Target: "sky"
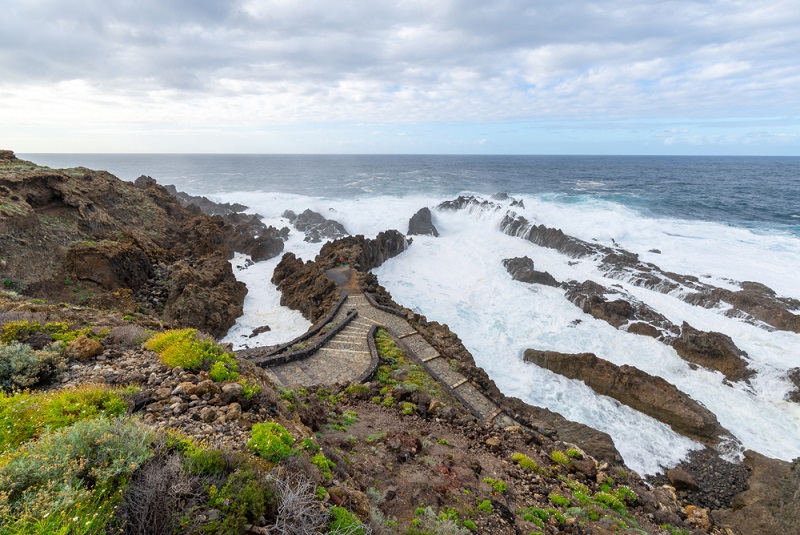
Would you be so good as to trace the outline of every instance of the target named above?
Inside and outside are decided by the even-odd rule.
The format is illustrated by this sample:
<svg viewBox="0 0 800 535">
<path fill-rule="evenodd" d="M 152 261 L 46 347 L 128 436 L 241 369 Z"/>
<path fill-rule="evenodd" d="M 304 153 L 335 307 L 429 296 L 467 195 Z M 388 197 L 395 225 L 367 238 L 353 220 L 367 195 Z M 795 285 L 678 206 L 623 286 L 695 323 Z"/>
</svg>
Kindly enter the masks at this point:
<svg viewBox="0 0 800 535">
<path fill-rule="evenodd" d="M 730 1 L 442 0 L 70 0 L 4 0 L 0 25 L 0 147 L 23 153 L 76 152 L 274 153 L 607 154 L 800 155 L 800 3 L 795 0 Z"/>
</svg>

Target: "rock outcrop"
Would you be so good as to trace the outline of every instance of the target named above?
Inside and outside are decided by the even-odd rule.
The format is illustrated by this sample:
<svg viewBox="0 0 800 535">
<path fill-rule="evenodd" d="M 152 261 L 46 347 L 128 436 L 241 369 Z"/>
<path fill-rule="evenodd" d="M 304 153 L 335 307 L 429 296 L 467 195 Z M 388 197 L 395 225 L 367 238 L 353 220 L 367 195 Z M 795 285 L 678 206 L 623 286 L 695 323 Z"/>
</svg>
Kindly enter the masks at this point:
<svg viewBox="0 0 800 535">
<path fill-rule="evenodd" d="M 572 379 L 581 380 L 599 394 L 611 397 L 641 412 L 668 424 L 677 432 L 707 442 L 715 443 L 723 430 L 714 414 L 670 383 L 659 377 L 652 376 L 634 367 L 626 365 L 618 366 L 591 353 L 571 354 L 527 349 L 524 354 L 524 360 Z"/>
<path fill-rule="evenodd" d="M 344 237 L 349 235 L 345 227 L 335 220 L 331 220 L 316 212 L 309 209 L 307 209 L 299 215 L 290 210 L 285 211 L 282 216 L 287 219 L 299 231 L 305 233 L 305 241 L 313 243 L 318 243 L 324 240 L 332 240 Z"/>
<path fill-rule="evenodd" d="M 555 287 L 560 285 L 553 276 L 547 272 L 539 272 L 534 269 L 534 262 L 528 256 L 509 259 L 504 259 L 502 263 L 514 280 L 531 284 L 540 284 Z"/>
<path fill-rule="evenodd" d="M 439 232 L 433 223 L 431 211 L 428 207 L 423 207 L 415 214 L 410 218 L 408 230 L 408 235 L 430 235 L 435 237 L 439 237 Z"/>
<path fill-rule="evenodd" d="M 140 179 L 137 187 L 108 173 L 81 168 L 54 170 L 11 157 L 0 160 L 0 236 L 1 275 L 10 288 L 29 296 L 88 305 L 119 308 L 127 313 L 136 309 L 134 297 L 147 294 L 147 289 L 155 286 L 156 266 L 165 266 L 161 287 L 173 292 L 156 305 L 147 300 L 139 300 L 139 306 L 177 327 L 193 326 L 217 336 L 223 335 L 239 315 L 246 290 L 235 278 L 227 260 L 233 253 L 231 237 L 222 218 L 205 216 L 194 206 L 187 207 L 152 180 Z M 166 315 L 161 317 L 163 302 L 167 302 Z M 210 298 L 214 311 L 203 302 Z M 184 263 L 174 269 L 167 268 L 180 261 Z"/>
<path fill-rule="evenodd" d="M 794 368 L 788 371 L 788 377 L 790 381 L 794 384 L 794 388 L 788 393 L 787 398 L 788 400 L 796 403 L 800 403 L 800 368 Z"/>
<path fill-rule="evenodd" d="M 676 351 L 683 359 L 698 365 L 719 371 L 730 381 L 746 380 L 754 374 L 754 370 L 748 369 L 746 360 L 747 354 L 736 346 L 730 337 L 721 333 L 700 331 L 684 322 L 681 327 L 681 335 L 671 343 Z"/>
<path fill-rule="evenodd" d="M 783 534 L 787 535 L 800 533 L 797 520 L 800 516 L 800 459 L 788 462 L 768 458 L 749 450 L 745 454 L 744 464 L 750 472 L 747 490 L 735 496 L 731 508 L 713 511 L 713 519 L 719 526 L 736 528 L 736 533 L 749 534 Z"/>
<path fill-rule="evenodd" d="M 566 284 L 566 298 L 587 313 L 598 319 L 605 321 L 616 328 L 621 328 L 637 334 L 641 334 L 659 338 L 663 341 L 669 341 L 680 333 L 678 327 L 665 317 L 647 305 L 630 295 L 614 289 L 607 288 L 591 280 L 587 280 L 582 283 L 571 281 Z M 611 301 L 605 296 L 610 295 L 620 295 L 618 299 Z"/>
<path fill-rule="evenodd" d="M 217 203 L 204 196 L 193 196 L 187 193 L 179 191 L 174 185 L 163 185 L 166 190 L 177 198 L 185 205 L 192 205 L 196 206 L 204 213 L 208 215 L 220 215 L 222 216 L 242 212 L 249 207 L 238 203 Z M 151 177 L 142 175 L 139 180 L 155 180 Z"/>
<path fill-rule="evenodd" d="M 366 238 L 362 235 L 345 237 L 323 245 L 316 259 L 326 270 L 334 267 L 343 261 L 350 266 L 358 271 L 368 271 L 381 265 L 387 260 L 403 253 L 410 243 L 401 233 L 395 230 L 390 230 L 379 233 L 374 239 Z"/>
<path fill-rule="evenodd" d="M 292 252 L 285 254 L 273 272 L 272 283 L 276 285 L 281 294 L 280 304 L 301 312 L 304 317 L 310 321 L 315 322 L 333 308 L 339 297 L 339 291 L 334 282 L 325 274 L 325 270 L 317 263 L 312 261 L 304 262 Z"/>
</svg>

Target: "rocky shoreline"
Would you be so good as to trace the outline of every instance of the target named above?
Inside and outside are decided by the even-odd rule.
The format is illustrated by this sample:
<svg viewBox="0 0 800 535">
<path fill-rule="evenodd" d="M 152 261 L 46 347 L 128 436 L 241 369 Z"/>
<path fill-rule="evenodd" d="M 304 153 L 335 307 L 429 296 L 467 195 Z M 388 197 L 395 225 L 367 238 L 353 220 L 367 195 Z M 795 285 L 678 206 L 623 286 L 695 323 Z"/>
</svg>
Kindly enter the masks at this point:
<svg viewBox="0 0 800 535">
<path fill-rule="evenodd" d="M 209 369 L 191 370 L 168 365 L 140 345 L 148 330 L 191 327 L 221 338 L 241 314 L 246 287 L 235 279 L 229 260 L 238 251 L 258 261 L 279 255 L 290 230 L 269 228 L 239 205 L 220 205 L 157 185 L 149 176 L 127 184 L 107 173 L 83 169 L 54 170 L 16 159 L 10 151 L 0 152 L 0 266 L 8 295 L 0 296 L 0 327 L 24 321 L 45 325 L 62 322 L 102 340 L 91 349 L 74 341 L 63 352 L 64 364 L 58 380 L 41 388 L 58 392 L 93 384 L 135 387 L 128 410 L 153 429 L 174 430 L 221 450 L 244 452 L 254 424 L 279 421 L 298 440 L 315 440 L 335 469 L 321 470 L 308 454 L 278 468 L 312 479 L 321 508 L 347 507 L 374 533 L 396 533 L 425 524 L 433 533 L 452 520 L 452 533 L 531 533 L 778 534 L 796 534 L 800 486 L 800 459 L 788 464 L 746 451 L 744 465 L 727 462 L 712 448 L 692 453 L 683 464 L 646 482 L 626 466 L 609 435 L 503 394 L 447 325 L 439 324 L 396 303 L 370 270 L 413 246 L 411 239 L 392 229 L 371 238 L 347 235 L 343 226 L 311 211 L 287 216 L 308 241 L 327 240 L 314 260 L 304 261 L 286 252 L 271 278 L 282 294 L 281 302 L 315 322 L 326 316 L 340 299 L 340 287 L 326 273 L 343 263 L 355 271 L 354 284 L 378 304 L 396 311 L 470 384 L 521 425 L 498 428 L 481 421 L 402 353 L 382 361 L 377 373 L 367 383 L 291 389 L 277 388 L 265 371 L 244 359 L 237 359 L 241 381 L 212 379 Z M 797 332 L 795 304 L 752 282 L 738 292 L 722 290 L 638 261 L 631 253 L 577 240 L 554 229 L 537 228 L 510 212 L 503 223 L 506 232 L 577 257 L 602 254 L 608 273 L 639 278 L 644 286 L 669 291 L 679 285 L 693 290 L 686 300 L 704 307 L 724 302 L 748 321 Z M 618 367 L 593 355 L 569 355 L 531 350 L 525 359 L 585 383 L 714 447 L 727 438 L 715 415 L 665 381 L 630 367 Z M 622 329 L 662 339 L 694 364 L 720 370 L 731 381 L 748 381 L 747 356 L 722 335 L 676 324 L 631 298 L 592 283 L 562 282 L 567 298 L 587 313 Z M 551 275 L 534 271 L 533 260 L 519 257 L 505 262 L 511 276 L 526 283 L 560 285 Z M 493 200 L 462 198 L 440 205 L 439 210 L 501 209 Z M 427 207 L 409 220 L 409 234 L 438 235 Z M 43 333 L 19 341 L 41 349 L 55 339 Z M 246 524 L 249 533 L 266 533 L 267 518 Z M 218 509 L 203 510 L 201 522 L 213 522 Z M 257 395 L 247 394 L 244 385 L 258 385 Z"/>
</svg>

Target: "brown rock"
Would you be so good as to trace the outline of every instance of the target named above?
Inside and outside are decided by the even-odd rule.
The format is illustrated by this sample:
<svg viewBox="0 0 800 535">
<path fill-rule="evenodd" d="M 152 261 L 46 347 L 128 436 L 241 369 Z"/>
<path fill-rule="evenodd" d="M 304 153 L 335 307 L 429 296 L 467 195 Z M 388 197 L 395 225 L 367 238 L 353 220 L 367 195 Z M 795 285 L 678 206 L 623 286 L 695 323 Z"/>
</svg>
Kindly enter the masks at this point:
<svg viewBox="0 0 800 535">
<path fill-rule="evenodd" d="M 386 438 L 386 444 L 388 449 L 396 454 L 396 457 L 399 462 L 404 462 L 409 460 L 422 450 L 422 445 L 419 439 L 406 432 L 392 434 Z"/>
<path fill-rule="evenodd" d="M 768 458 L 751 451 L 746 451 L 744 463 L 750 471 L 747 490 L 737 495 L 734 499 L 732 509 L 713 511 L 712 515 L 716 524 L 734 529 L 736 533 L 766 535 L 800 535 L 800 525 L 797 521 L 800 516 L 800 459 L 788 462 Z"/>
<path fill-rule="evenodd" d="M 721 333 L 700 331 L 692 327 L 684 321 L 681 328 L 681 335 L 673 341 L 673 346 L 680 357 L 695 364 L 722 372 L 729 381 L 747 380 L 755 373 L 748 369 L 746 360 L 747 354 L 736 346 L 730 337 Z"/>
<path fill-rule="evenodd" d="M 217 414 L 215 410 L 210 407 L 203 407 L 200 411 L 199 415 L 202 422 L 206 423 L 210 423 L 217 419 Z"/>
<path fill-rule="evenodd" d="M 224 403 L 229 404 L 235 402 L 239 402 L 242 400 L 243 392 L 243 386 L 238 383 L 225 383 L 222 388 L 221 398 Z"/>
<path fill-rule="evenodd" d="M 789 380 L 794 384 L 794 388 L 787 395 L 787 399 L 796 403 L 800 403 L 800 368 L 794 368 L 788 371 L 788 376 Z"/>
<path fill-rule="evenodd" d="M 227 410 L 225 415 L 228 420 L 233 420 L 237 419 L 241 416 L 242 412 L 242 408 L 240 404 L 234 402 L 228 406 Z"/>
<path fill-rule="evenodd" d="M 694 491 L 699 489 L 699 486 L 693 477 L 687 472 L 681 468 L 674 468 L 667 471 L 667 477 L 675 488 L 678 490 L 687 490 Z"/>
<path fill-rule="evenodd" d="M 547 272 L 540 272 L 535 270 L 533 260 L 526 256 L 503 260 L 503 264 L 513 279 L 522 282 L 533 284 L 533 283 L 556 287 L 559 284 L 553 276 Z"/>
<path fill-rule="evenodd" d="M 662 378 L 653 376 L 627 365 L 619 366 L 591 354 L 567 354 L 529 349 L 524 352 L 524 360 L 535 364 L 570 378 L 581 380 L 600 394 L 610 396 L 631 407 L 668 424 L 677 431 L 689 436 L 715 441 L 723 430 L 714 414 Z"/>
<path fill-rule="evenodd" d="M 82 362 L 100 355 L 103 351 L 103 347 L 101 343 L 84 335 L 81 335 L 70 343 L 65 350 L 65 355 L 67 359 Z"/>
<path fill-rule="evenodd" d="M 92 281 L 107 290 L 114 290 L 120 288 L 128 288 L 135 291 L 141 288 L 152 274 L 152 264 L 143 250 L 132 244 L 116 242 L 88 242 L 78 244 L 71 249 L 67 256 L 67 263 L 78 279 L 85 281 Z"/>
</svg>

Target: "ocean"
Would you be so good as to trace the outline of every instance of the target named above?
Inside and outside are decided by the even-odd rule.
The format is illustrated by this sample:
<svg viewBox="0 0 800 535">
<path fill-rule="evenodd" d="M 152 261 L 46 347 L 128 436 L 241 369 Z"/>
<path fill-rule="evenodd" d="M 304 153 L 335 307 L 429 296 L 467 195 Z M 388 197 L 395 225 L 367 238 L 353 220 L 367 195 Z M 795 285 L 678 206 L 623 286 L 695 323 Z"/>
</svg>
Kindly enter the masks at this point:
<svg viewBox="0 0 800 535">
<path fill-rule="evenodd" d="M 573 259 L 499 231 L 505 210 L 435 211 L 440 202 L 465 194 L 485 197 L 503 191 L 525 203 L 514 211 L 535 223 L 557 228 L 580 239 L 622 247 L 668 271 L 697 276 L 704 282 L 736 290 L 740 281 L 757 281 L 773 288 L 780 296 L 800 298 L 800 158 L 776 157 L 473 156 L 22 154 L 23 158 L 53 167 L 82 166 L 109 171 L 127 181 L 144 174 L 194 195 L 204 195 L 219 202 L 240 202 L 276 227 L 290 226 L 280 215 L 288 209 L 299 212 L 309 208 L 343 224 L 351 234 L 373 236 L 386 228 L 407 232 L 409 218 L 421 207 L 430 207 L 441 237 L 416 236 L 408 250 L 374 271 L 398 302 L 452 328 L 502 391 L 609 433 L 629 466 L 642 474 L 652 474 L 675 464 L 701 445 L 672 431 L 668 426 L 593 391 L 584 385 L 522 361 L 525 348 L 592 353 L 620 365 L 629 364 L 671 382 L 713 411 L 737 440 L 725 447 L 730 459 L 746 448 L 787 461 L 800 456 L 800 405 L 783 400 L 791 387 L 786 371 L 800 365 L 800 334 L 767 330 L 724 315 L 724 310 L 693 307 L 674 295 L 650 291 L 624 280 L 608 279 L 592 259 Z M 748 353 L 750 365 L 757 373 L 748 385 L 724 383 L 721 373 L 691 368 L 672 348 L 653 339 L 623 332 L 578 310 L 559 289 L 513 281 L 502 265 L 502 259 L 529 255 L 539 271 L 548 271 L 559 280 L 594 280 L 608 286 L 617 284 L 679 325 L 684 321 L 701 330 L 723 332 Z M 269 281 L 279 257 L 242 270 L 245 258 L 233 259 L 236 275 L 249 286 L 243 315 L 225 339 L 236 345 L 283 342 L 305 331 L 310 324 L 296 312 L 279 306 L 280 295 Z M 312 260 L 321 245 L 306 243 L 300 233 L 292 232 L 285 249 Z M 253 328 L 267 324 L 273 329 L 254 339 L 247 338 Z"/>
</svg>

